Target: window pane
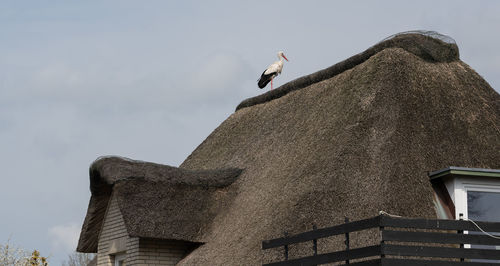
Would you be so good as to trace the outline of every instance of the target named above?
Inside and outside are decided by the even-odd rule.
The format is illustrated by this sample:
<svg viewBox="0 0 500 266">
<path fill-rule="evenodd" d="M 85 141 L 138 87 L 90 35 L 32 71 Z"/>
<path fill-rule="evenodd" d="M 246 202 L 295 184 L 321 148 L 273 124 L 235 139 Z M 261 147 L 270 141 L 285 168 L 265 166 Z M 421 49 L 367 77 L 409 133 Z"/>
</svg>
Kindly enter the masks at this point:
<svg viewBox="0 0 500 266">
<path fill-rule="evenodd" d="M 475 221 L 483 221 L 500 222 L 500 193 L 495 192 L 469 191 L 467 191 L 468 218 Z M 471 245 L 471 248 L 486 249 L 500 249 L 500 246 L 480 245 Z M 475 262 L 487 262 L 496 263 L 500 262 L 500 260 L 488 260 L 476 259 L 470 261 Z M 472 232 L 472 231 L 468 233 L 475 234 L 483 234 L 480 232 Z"/>
<path fill-rule="evenodd" d="M 500 193 L 496 192 L 469 191 L 468 191 L 467 195 L 468 211 L 468 218 L 472 220 L 479 221 L 485 221 L 500 222 Z"/>
</svg>

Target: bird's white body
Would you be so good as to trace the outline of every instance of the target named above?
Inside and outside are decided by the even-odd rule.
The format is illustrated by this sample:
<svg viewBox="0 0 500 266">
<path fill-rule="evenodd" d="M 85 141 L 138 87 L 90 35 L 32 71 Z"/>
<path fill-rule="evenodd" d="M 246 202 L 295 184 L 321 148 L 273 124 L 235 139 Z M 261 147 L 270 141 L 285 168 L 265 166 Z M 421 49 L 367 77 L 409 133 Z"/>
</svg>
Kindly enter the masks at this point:
<svg viewBox="0 0 500 266">
<path fill-rule="evenodd" d="M 279 60 L 271 64 L 262 74 L 258 82 L 259 89 L 260 88 L 264 88 L 270 81 L 271 83 L 271 90 L 273 86 L 273 80 L 277 75 L 281 74 L 283 67 L 284 63 L 283 59 L 288 60 L 285 56 L 281 50 L 277 55 Z"/>
<path fill-rule="evenodd" d="M 280 56 L 280 54 L 278 54 L 279 61 L 276 61 L 270 65 L 269 66 L 264 73 L 265 74 L 270 74 L 272 73 L 281 74 L 283 67 L 284 63 L 283 61 L 283 57 Z"/>
</svg>

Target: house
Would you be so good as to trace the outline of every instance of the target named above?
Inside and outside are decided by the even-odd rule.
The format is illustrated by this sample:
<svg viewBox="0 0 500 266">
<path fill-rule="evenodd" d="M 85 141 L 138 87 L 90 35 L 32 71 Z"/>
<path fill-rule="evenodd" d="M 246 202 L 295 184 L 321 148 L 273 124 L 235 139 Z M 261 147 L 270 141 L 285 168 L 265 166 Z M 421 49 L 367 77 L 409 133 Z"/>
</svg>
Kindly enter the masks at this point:
<svg viewBox="0 0 500 266">
<path fill-rule="evenodd" d="M 241 173 L 240 169 L 230 168 L 211 171 L 207 170 L 195 171 L 151 163 L 131 160 L 118 157 L 103 157 L 96 160 L 90 168 L 90 187 L 92 194 L 77 250 L 81 252 L 97 253 L 97 265 L 121 265 L 120 262 L 124 262 L 128 265 L 173 265 L 191 251 L 207 241 L 203 236 L 215 216 L 223 206 L 213 204 L 220 195 L 219 190 L 231 184 Z"/>
<path fill-rule="evenodd" d="M 328 68 L 290 82 L 276 89 L 242 102 L 234 113 L 207 137 L 178 168 L 115 157 L 99 158 L 90 168 L 91 197 L 77 251 L 98 253 L 97 265 L 119 265 L 120 260 L 132 265 L 257 265 L 283 254 L 261 251 L 261 241 L 283 235 L 283 231 L 300 232 L 310 229 L 312 224 L 323 227 L 343 221 L 346 216 L 353 221 L 376 215 L 381 211 L 411 217 L 434 218 L 451 213 L 451 201 L 458 209 L 450 184 L 456 184 L 439 174 L 456 171 L 451 166 L 491 170 L 500 168 L 500 97 L 483 78 L 460 59 L 457 45 L 447 37 L 433 33 L 413 32 L 396 35 L 377 44 L 363 52 Z M 353 240 L 352 244 L 372 241 L 369 237 Z M 431 176 L 431 183 L 427 172 L 448 168 Z M 327 243 L 326 247 L 335 248 L 335 243 Z"/>
</svg>

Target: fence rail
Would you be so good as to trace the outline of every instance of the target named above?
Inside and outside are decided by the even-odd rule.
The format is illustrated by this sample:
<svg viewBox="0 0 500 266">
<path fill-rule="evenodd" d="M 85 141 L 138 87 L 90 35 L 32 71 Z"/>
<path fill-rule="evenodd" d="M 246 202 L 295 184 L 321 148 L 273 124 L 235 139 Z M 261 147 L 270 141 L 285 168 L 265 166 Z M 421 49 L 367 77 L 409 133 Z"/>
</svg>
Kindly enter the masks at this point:
<svg viewBox="0 0 500 266">
<path fill-rule="evenodd" d="M 417 219 L 394 217 L 386 215 L 381 215 L 372 218 L 351 222 L 346 219 L 346 223 L 331 227 L 314 230 L 294 235 L 285 234 L 285 237 L 262 241 L 262 250 L 284 247 L 285 251 L 284 261 L 262 264 L 267 266 L 314 265 L 337 262 L 353 265 L 410 265 L 444 265 L 478 265 L 482 266 L 489 265 L 500 266 L 500 250 L 493 248 L 500 245 L 500 239 L 491 237 L 485 234 L 469 233 L 463 235 L 463 231 L 480 231 L 480 229 L 470 221 L 456 220 L 426 219 Z M 367 247 L 349 248 L 349 233 L 373 228 L 377 228 L 380 232 L 379 244 Z M 345 250 L 321 254 L 317 254 L 317 239 L 345 234 Z M 306 242 L 313 241 L 313 255 L 289 260 L 288 255 L 289 245 Z M 492 222 L 477 222 L 477 225 L 487 232 L 500 232 L 500 223 Z M 472 248 L 463 248 L 466 245 L 488 245 L 489 249 L 482 246 L 472 246 Z M 438 260 L 429 258 L 440 258 Z"/>
</svg>

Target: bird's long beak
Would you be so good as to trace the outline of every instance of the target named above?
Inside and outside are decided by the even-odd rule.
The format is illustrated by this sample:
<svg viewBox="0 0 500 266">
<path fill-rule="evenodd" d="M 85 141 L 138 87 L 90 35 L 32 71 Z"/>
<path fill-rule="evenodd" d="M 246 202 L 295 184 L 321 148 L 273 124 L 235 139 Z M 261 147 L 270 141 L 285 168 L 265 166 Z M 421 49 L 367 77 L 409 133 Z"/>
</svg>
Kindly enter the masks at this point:
<svg viewBox="0 0 500 266">
<path fill-rule="evenodd" d="M 284 54 L 282 54 L 283 58 L 287 61 L 289 61 Z"/>
</svg>

